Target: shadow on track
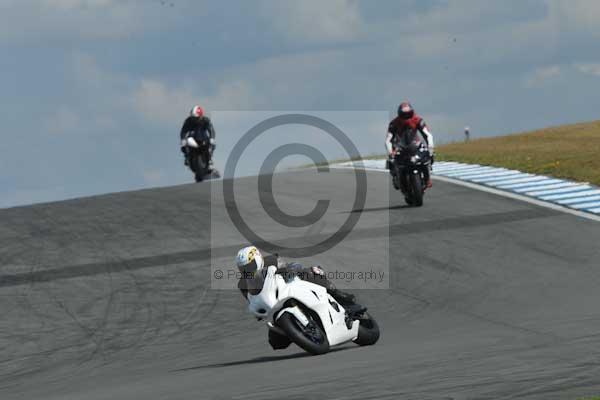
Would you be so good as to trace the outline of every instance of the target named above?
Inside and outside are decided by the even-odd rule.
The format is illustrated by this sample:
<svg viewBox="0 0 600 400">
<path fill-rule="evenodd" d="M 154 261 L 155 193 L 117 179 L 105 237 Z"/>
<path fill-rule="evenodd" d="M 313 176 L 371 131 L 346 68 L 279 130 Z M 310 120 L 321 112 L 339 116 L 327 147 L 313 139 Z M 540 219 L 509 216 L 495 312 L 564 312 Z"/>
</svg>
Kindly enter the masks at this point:
<svg viewBox="0 0 600 400">
<path fill-rule="evenodd" d="M 293 359 L 315 357 L 310 354 L 305 352 L 291 354 L 278 356 L 264 356 L 252 358 L 252 359 L 212 364 L 183 368 L 170 371 L 171 372 L 178 372 L 196 370 L 202 369 L 221 368 L 243 365 L 259 364 Z M 346 346 L 333 349 L 330 350 L 327 354 L 348 350 L 355 347 L 353 346 Z"/>
<path fill-rule="evenodd" d="M 190 262 L 197 262 L 215 257 L 224 257 L 229 256 L 245 244 L 240 243 L 232 245 L 146 256 L 118 259 L 109 262 L 105 261 L 62 266 L 40 270 L 33 269 L 26 272 L 9 273 L 4 275 L 0 274 L 0 288 L 34 284 L 78 277 L 95 276 L 101 274 L 140 270 L 159 266 L 163 267 Z M 426 224 L 419 222 L 397 224 L 381 227 L 359 229 L 346 240 L 361 240 L 365 238 L 388 237 L 392 235 L 423 233 L 435 231 L 447 231 L 453 229 L 464 229 L 487 226 L 552 217 L 561 214 L 555 211 L 539 207 L 537 208 L 528 208 L 511 211 L 472 215 L 458 216 L 433 220 Z M 408 208 L 405 204 L 390 207 L 368 208 L 362 210 L 343 211 L 340 213 L 379 211 Z M 317 240 L 326 240 L 328 236 L 324 234 L 316 234 L 309 236 Z M 283 242 L 288 241 L 292 248 L 297 238 L 282 238 Z M 262 247 L 262 243 L 258 241 L 255 245 Z"/>
<path fill-rule="evenodd" d="M 401 205 L 392 206 L 384 207 L 365 208 L 361 209 L 354 209 L 350 211 L 344 211 L 340 213 L 342 213 L 346 214 L 351 213 L 358 213 L 369 212 L 386 211 L 402 209 L 411 208 L 413 207 L 408 205 L 405 204 Z"/>
</svg>

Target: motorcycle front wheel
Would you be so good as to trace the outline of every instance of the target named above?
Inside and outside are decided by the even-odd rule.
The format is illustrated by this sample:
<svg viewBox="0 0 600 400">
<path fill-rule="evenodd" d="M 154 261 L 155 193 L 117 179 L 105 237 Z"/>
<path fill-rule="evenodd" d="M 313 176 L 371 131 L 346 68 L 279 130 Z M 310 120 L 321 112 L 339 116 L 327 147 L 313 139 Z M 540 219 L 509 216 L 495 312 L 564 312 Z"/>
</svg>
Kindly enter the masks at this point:
<svg viewBox="0 0 600 400">
<path fill-rule="evenodd" d="M 419 207 L 423 205 L 423 185 L 422 180 L 420 174 L 414 173 L 410 175 L 410 181 L 411 189 L 412 193 L 410 194 L 413 206 Z"/>
<path fill-rule="evenodd" d="M 318 355 L 328 353 L 330 346 L 326 334 L 317 322 L 310 318 L 308 326 L 303 326 L 293 315 L 285 311 L 277 320 L 277 324 L 287 335 L 291 341 L 312 355 Z"/>
<path fill-rule="evenodd" d="M 202 182 L 207 174 L 208 163 L 205 159 L 205 158 L 204 154 L 198 154 L 195 158 L 195 181 L 198 182 Z"/>
</svg>

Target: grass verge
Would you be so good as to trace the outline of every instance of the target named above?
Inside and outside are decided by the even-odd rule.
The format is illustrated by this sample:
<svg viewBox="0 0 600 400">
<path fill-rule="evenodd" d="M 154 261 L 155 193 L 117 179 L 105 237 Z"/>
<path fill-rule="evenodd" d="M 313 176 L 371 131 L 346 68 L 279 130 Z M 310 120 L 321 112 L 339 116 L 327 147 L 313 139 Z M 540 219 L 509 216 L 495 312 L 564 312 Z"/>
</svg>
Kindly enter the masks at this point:
<svg viewBox="0 0 600 400">
<path fill-rule="evenodd" d="M 455 143 L 439 146 L 436 150 L 436 160 L 443 161 L 454 161 L 503 167 L 538 174 L 547 175 L 600 185 L 600 121 L 583 123 L 547 128 L 519 134 L 473 140 L 465 143 Z"/>
</svg>

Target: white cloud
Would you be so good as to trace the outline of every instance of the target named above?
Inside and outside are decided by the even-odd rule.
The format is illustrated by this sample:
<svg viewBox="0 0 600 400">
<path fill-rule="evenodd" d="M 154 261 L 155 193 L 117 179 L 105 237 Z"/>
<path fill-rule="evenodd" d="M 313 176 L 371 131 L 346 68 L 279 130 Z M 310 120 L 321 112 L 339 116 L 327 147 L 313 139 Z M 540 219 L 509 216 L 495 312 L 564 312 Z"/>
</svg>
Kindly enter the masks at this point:
<svg viewBox="0 0 600 400">
<path fill-rule="evenodd" d="M 600 76 L 600 63 L 583 63 L 581 64 L 576 64 L 576 68 L 582 73 L 596 76 Z"/>
<path fill-rule="evenodd" d="M 556 65 L 547 66 L 541 67 L 535 70 L 527 80 L 525 85 L 528 87 L 540 86 L 559 77 L 562 71 L 560 66 Z"/>
<path fill-rule="evenodd" d="M 264 16 L 276 30 L 282 33 L 292 40 L 315 42 L 329 42 L 344 41 L 356 38 L 361 32 L 363 25 L 357 0 L 303 0 L 301 1 L 265 1 L 261 2 L 261 10 Z"/>
<path fill-rule="evenodd" d="M 74 73 L 73 77 L 79 81 L 77 82 L 93 87 L 102 87 L 109 81 L 113 79 L 113 76 L 102 70 L 93 56 L 85 53 L 75 53 L 72 57 L 71 64 L 73 73 Z"/>
<path fill-rule="evenodd" d="M 37 43 L 43 42 L 47 44 L 51 41 L 56 40 L 72 43 L 75 37 L 78 41 L 84 39 L 118 39 L 145 32 L 162 29 L 173 24 L 177 18 L 182 18 L 182 14 L 167 12 L 156 2 L 142 2 L 126 0 L 38 0 L 34 1 L 0 0 L 0 41 L 13 44 L 16 42 Z"/>
<path fill-rule="evenodd" d="M 597 22 L 600 21 L 600 2 L 596 0 L 571 0 L 567 1 L 561 0 L 547 0 L 549 11 L 549 18 L 565 32 L 584 32 L 596 36 L 600 35 L 600 24 Z"/>
<path fill-rule="evenodd" d="M 130 95 L 129 102 L 138 113 L 149 121 L 162 123 L 170 125 L 179 124 L 194 104 L 201 104 L 209 114 L 211 110 L 225 110 L 248 109 L 256 107 L 260 102 L 260 97 L 252 89 L 248 83 L 240 80 L 221 84 L 213 95 L 208 95 L 193 85 L 172 87 L 161 81 L 153 79 L 143 79 L 135 90 Z"/>
<path fill-rule="evenodd" d="M 63 10 L 71 10 L 85 8 L 96 8 L 112 6 L 118 2 L 114 0 L 42 0 L 41 2 L 43 6 L 50 8 L 57 8 Z"/>
<path fill-rule="evenodd" d="M 464 139 L 464 126 L 470 122 L 461 118 L 462 117 L 439 112 L 425 115 L 424 117 L 433 135 L 436 145 L 455 141 Z"/>
<path fill-rule="evenodd" d="M 403 31 L 426 26 L 434 30 L 439 30 L 448 32 L 449 29 L 456 32 L 463 32 L 480 28 L 481 22 L 486 20 L 490 21 L 490 17 L 497 17 L 502 15 L 512 6 L 508 6 L 503 2 L 483 2 L 479 0 L 456 0 L 448 2 L 444 2 L 432 7 L 425 11 L 418 11 L 413 8 L 409 8 L 406 13 L 407 19 L 401 22 Z M 423 31 L 429 31 L 428 28 Z"/>
<path fill-rule="evenodd" d="M 440 65 L 440 69 L 450 65 L 450 70 L 465 69 L 471 71 L 477 68 L 491 71 L 514 60 L 516 65 L 539 60 L 553 55 L 558 47 L 558 29 L 553 19 L 541 10 L 526 17 L 508 2 L 484 2 L 477 0 L 455 0 L 457 1 L 438 2 L 436 6 L 422 10 L 417 7 L 407 7 L 405 14 L 383 24 L 373 24 L 368 27 L 368 40 L 379 54 L 377 60 L 386 63 L 396 63 L 400 66 L 420 63 L 424 68 L 436 64 Z"/>
<path fill-rule="evenodd" d="M 190 106 L 198 102 L 197 98 L 188 88 L 170 88 L 165 84 L 159 81 L 145 78 L 131 96 L 132 107 L 141 115 L 151 121 L 158 121 L 166 123 L 178 121 Z"/>
<path fill-rule="evenodd" d="M 595 75 L 600 77 L 600 64 L 593 58 L 600 1 L 548 1 L 516 7 L 509 2 L 447 1 L 416 5 L 417 0 L 407 2 L 400 13 L 393 13 L 380 4 L 347 0 L 266 2 L 244 8 L 244 15 L 231 14 L 225 23 L 221 18 L 227 11 L 216 2 L 200 8 L 195 0 L 177 0 L 174 8 L 160 6 L 160 0 L 0 0 L 0 42 L 6 50 L 7 70 L 0 84 L 9 83 L 3 100 L 17 111 L 24 110 L 38 94 L 49 131 L 55 134 L 77 133 L 81 124 L 103 150 L 99 155 L 131 160 L 127 171 L 106 178 L 151 185 L 174 182 L 175 171 L 188 181 L 190 172 L 184 169 L 171 136 L 164 133 L 177 130 L 192 104 L 201 103 L 208 110 L 359 110 L 394 109 L 398 102 L 408 97 L 431 126 L 437 141 L 462 140 L 464 125 L 469 124 L 477 136 L 531 128 L 543 124 L 590 118 L 598 99 Z M 230 150 L 237 124 L 215 113 L 219 142 L 217 159 Z M 381 152 L 385 123 L 374 122 L 366 127 L 362 150 Z M 564 117 L 550 112 L 548 90 L 526 90 L 546 86 L 559 93 L 567 92 L 572 100 Z M 514 126 L 507 127 L 505 117 L 515 105 L 530 117 L 514 121 Z M 38 171 L 21 169 L 13 174 L 25 182 Z M 47 137 L 48 144 L 69 143 L 71 137 Z M 71 168 L 57 169 L 55 183 L 70 175 Z M 245 31 L 251 25 L 261 26 L 260 32 Z M 5 124 L 19 126 L 22 116 Z M 282 48 L 278 38 L 283 36 L 288 45 Z M 3 154 L 1 161 L 16 170 Z M 144 135 L 154 134 L 150 140 L 137 140 Z M 206 13 L 211 18 L 197 19 L 199 13 Z M 136 153 L 130 151 L 138 142 L 141 147 Z M 19 85 L 10 80 L 16 75 Z M 68 181 L 71 186 L 82 182 Z"/>
<path fill-rule="evenodd" d="M 62 134 L 71 133 L 81 128 L 80 124 L 81 120 L 80 116 L 72 109 L 63 105 L 49 117 L 46 123 L 46 130 L 52 134 Z"/>
<path fill-rule="evenodd" d="M 53 135 L 66 135 L 75 133 L 79 136 L 86 135 L 92 135 L 96 132 L 101 132 L 104 136 L 106 132 L 118 131 L 118 120 L 126 103 L 122 99 L 127 87 L 123 84 L 128 80 L 121 76 L 102 69 L 97 63 L 94 57 L 85 53 L 74 53 L 67 68 L 67 75 L 71 77 L 69 91 L 77 93 L 76 101 L 66 101 L 62 104 L 58 104 L 55 108 L 48 106 L 48 112 L 44 117 L 44 131 Z"/>
</svg>

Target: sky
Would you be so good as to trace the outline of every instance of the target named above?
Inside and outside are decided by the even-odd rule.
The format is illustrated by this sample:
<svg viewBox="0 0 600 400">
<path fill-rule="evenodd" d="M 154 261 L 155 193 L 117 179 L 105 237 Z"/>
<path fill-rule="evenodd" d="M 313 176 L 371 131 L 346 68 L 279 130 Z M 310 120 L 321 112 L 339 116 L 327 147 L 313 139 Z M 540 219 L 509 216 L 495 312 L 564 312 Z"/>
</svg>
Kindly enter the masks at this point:
<svg viewBox="0 0 600 400">
<path fill-rule="evenodd" d="M 436 1 L 274 0 L 239 1 L 133 0 L 0 0 L 0 208 L 119 191 L 191 182 L 192 176 L 184 167 L 179 149 L 178 130 L 193 104 L 201 104 L 212 117 L 217 131 L 216 167 L 223 167 L 235 142 L 259 119 L 285 112 L 313 112 L 341 127 L 364 154 L 382 153 L 387 120 L 401 100 L 409 100 L 428 123 L 438 143 L 462 139 L 464 125 L 470 126 L 472 137 L 498 135 L 558 124 L 600 119 L 600 2 L 593 0 Z M 244 174 L 256 172 L 271 149 L 295 138 L 312 141 L 327 157 L 344 156 L 340 148 L 310 129 L 297 126 L 264 136 L 240 166 Z"/>
</svg>

